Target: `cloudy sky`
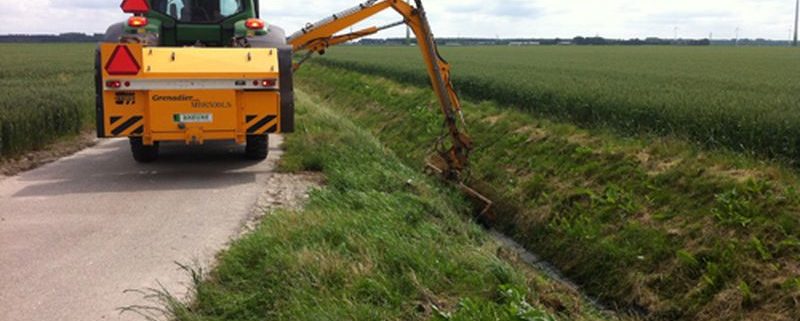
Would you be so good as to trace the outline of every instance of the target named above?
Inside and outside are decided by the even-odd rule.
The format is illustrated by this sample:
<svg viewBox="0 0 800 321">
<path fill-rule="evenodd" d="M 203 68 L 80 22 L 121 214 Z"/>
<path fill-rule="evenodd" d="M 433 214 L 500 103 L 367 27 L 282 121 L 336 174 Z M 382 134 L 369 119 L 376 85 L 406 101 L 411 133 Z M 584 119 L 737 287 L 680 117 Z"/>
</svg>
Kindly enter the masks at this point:
<svg viewBox="0 0 800 321">
<path fill-rule="evenodd" d="M 622 38 L 654 36 L 672 38 L 676 31 L 680 37 L 703 38 L 712 33 L 714 38 L 733 38 L 739 28 L 741 37 L 783 39 L 789 38 L 793 24 L 794 0 L 555 0 L 427 0 L 426 5 L 434 32 L 439 36 L 518 37 L 572 37 L 577 35 Z M 120 0 L 0 0 L 0 34 L 13 33 L 103 32 L 108 25 L 127 18 L 119 9 Z M 357 4 L 364 0 L 262 0 L 262 16 L 270 23 L 282 26 L 290 33 L 306 23 Z M 398 20 L 394 14 L 383 14 L 372 21 L 377 25 Z M 382 36 L 397 36 L 405 33 L 402 29 L 383 33 Z"/>
</svg>

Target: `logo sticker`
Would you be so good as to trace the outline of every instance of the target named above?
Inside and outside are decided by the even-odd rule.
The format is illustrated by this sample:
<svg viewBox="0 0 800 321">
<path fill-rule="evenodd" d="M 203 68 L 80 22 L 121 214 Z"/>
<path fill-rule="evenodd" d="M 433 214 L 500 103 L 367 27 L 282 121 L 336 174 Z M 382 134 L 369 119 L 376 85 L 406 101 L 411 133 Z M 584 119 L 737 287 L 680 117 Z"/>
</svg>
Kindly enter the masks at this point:
<svg viewBox="0 0 800 321">
<path fill-rule="evenodd" d="M 181 94 L 179 95 L 155 95 L 151 97 L 154 102 L 189 102 L 192 108 L 229 108 L 234 107 L 232 103 L 228 101 L 205 101 L 195 97 L 195 96 Z"/>
</svg>

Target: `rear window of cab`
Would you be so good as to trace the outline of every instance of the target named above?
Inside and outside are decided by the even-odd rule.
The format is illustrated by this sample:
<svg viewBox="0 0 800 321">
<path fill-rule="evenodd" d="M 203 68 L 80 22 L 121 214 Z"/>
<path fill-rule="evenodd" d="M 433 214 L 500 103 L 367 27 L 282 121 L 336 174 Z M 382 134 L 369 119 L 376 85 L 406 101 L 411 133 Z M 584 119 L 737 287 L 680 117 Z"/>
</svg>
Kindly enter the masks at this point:
<svg viewBox="0 0 800 321">
<path fill-rule="evenodd" d="M 189 23 L 218 23 L 245 10 L 243 0 L 151 0 L 151 9 L 171 17 L 177 21 Z"/>
</svg>

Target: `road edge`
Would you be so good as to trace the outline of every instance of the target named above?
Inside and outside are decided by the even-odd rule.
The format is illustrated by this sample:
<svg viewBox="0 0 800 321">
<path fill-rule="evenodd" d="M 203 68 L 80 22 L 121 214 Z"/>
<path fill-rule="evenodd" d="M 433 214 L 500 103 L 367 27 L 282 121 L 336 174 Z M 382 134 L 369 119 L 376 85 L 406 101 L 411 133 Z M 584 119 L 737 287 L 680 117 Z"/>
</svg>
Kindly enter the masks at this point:
<svg viewBox="0 0 800 321">
<path fill-rule="evenodd" d="M 94 130 L 85 130 L 76 135 L 60 138 L 53 142 L 42 147 L 22 154 L 18 156 L 7 158 L 0 158 L 0 180 L 20 174 L 59 160 L 65 157 L 73 155 L 87 148 L 97 145 L 101 141 L 95 137 Z"/>
</svg>

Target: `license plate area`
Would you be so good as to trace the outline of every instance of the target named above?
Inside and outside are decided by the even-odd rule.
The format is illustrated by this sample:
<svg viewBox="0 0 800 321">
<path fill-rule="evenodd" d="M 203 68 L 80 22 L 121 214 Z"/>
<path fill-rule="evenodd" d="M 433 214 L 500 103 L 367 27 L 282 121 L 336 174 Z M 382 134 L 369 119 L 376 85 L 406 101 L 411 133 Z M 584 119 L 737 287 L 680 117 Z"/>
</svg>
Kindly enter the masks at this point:
<svg viewBox="0 0 800 321">
<path fill-rule="evenodd" d="M 150 119 L 153 132 L 172 132 L 195 128 L 203 130 L 235 130 L 237 125 L 238 105 L 236 92 L 232 90 L 185 90 L 181 91 L 150 91 L 148 96 Z"/>
<path fill-rule="evenodd" d="M 173 121 L 178 124 L 182 123 L 186 124 L 193 123 L 213 123 L 213 114 L 207 113 L 202 114 L 198 113 L 191 114 L 173 114 Z"/>
</svg>

